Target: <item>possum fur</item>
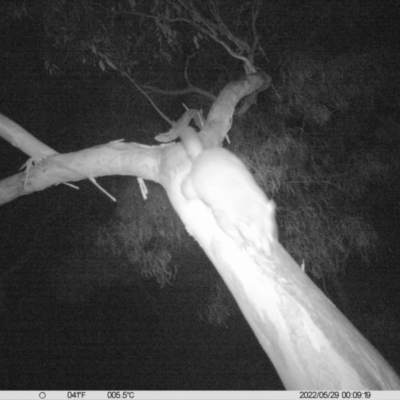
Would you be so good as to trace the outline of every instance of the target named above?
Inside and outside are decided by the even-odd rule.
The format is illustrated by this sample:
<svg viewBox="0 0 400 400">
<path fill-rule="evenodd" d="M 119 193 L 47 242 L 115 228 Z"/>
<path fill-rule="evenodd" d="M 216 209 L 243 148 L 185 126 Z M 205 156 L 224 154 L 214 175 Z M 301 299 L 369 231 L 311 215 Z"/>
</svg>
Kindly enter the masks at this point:
<svg viewBox="0 0 400 400">
<path fill-rule="evenodd" d="M 228 150 L 221 148 L 204 149 L 202 144 L 196 132 L 192 128 L 188 127 L 181 133 L 180 138 L 187 153 L 193 161 L 193 165 L 182 185 L 182 191 L 187 200 L 199 199 L 209 206 L 220 228 L 241 246 L 252 244 L 259 250 L 263 250 L 270 255 L 270 242 L 278 240 L 277 226 L 275 219 L 275 203 L 268 199 L 242 161 Z"/>
</svg>

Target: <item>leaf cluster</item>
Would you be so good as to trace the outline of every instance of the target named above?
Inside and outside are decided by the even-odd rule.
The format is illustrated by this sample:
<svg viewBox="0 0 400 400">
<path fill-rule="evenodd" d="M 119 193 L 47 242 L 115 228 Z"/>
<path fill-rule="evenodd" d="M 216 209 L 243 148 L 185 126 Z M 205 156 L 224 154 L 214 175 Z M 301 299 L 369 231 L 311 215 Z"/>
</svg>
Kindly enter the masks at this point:
<svg viewBox="0 0 400 400">
<path fill-rule="evenodd" d="M 171 265 L 172 254 L 178 248 L 183 248 L 187 240 L 183 225 L 168 202 L 164 192 L 158 185 L 149 184 L 151 187 L 148 200 L 144 201 L 141 197 L 139 187 L 131 181 L 118 196 L 118 206 L 115 219 L 101 227 L 98 233 L 97 244 L 100 249 L 109 249 L 114 256 L 118 256 L 126 259 L 132 267 L 136 269 L 143 277 L 148 278 L 155 277 L 158 283 L 162 286 L 169 283 L 174 279 L 177 272 L 177 265 Z"/>
<path fill-rule="evenodd" d="M 350 259 L 355 256 L 367 263 L 378 242 L 377 234 L 368 215 L 374 204 L 367 200 L 371 186 L 381 182 L 395 163 L 388 155 L 393 153 L 390 142 L 381 143 L 382 131 L 389 135 L 389 126 L 384 126 L 375 104 L 385 84 L 382 54 L 345 55 L 326 61 L 316 60 L 305 54 L 293 54 L 292 58 L 285 56 L 282 61 L 281 75 L 275 84 L 275 91 L 271 92 L 268 112 L 260 111 L 241 121 L 237 121 L 233 131 L 234 149 L 253 172 L 258 182 L 277 203 L 277 217 L 280 233 L 280 241 L 299 263 L 305 263 L 306 271 L 316 279 L 333 278 L 342 271 Z M 373 121 L 376 128 L 371 130 L 367 125 Z"/>
</svg>

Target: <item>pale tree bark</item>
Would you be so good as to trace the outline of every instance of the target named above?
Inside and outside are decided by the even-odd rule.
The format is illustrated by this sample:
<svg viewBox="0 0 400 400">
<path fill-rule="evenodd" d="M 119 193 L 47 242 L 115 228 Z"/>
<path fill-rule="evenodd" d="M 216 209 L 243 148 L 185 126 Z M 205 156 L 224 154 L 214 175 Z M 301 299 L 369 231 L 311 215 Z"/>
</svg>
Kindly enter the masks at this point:
<svg viewBox="0 0 400 400">
<path fill-rule="evenodd" d="M 69 154 L 60 154 L 34 139 L 23 129 L 6 118 L 0 117 L 0 135 L 34 159 L 27 170 L 0 182 L 0 204 L 55 184 L 80 180 L 88 178 L 95 182 L 94 177 L 108 175 L 132 175 L 158 182 L 164 187 L 172 204 L 188 230 L 195 238 L 213 263 L 229 288 L 263 348 L 273 363 L 286 389 L 333 389 L 337 390 L 358 389 L 380 390 L 400 389 L 400 380 L 385 360 L 313 283 L 276 240 L 271 241 L 269 249 L 261 250 L 251 242 L 239 246 L 220 226 L 213 213 L 212 204 L 205 205 L 200 199 L 188 200 L 181 191 L 182 183 L 190 172 L 193 164 L 180 143 L 152 147 L 119 142 L 115 142 Z M 215 102 L 199 135 L 208 148 L 221 144 L 229 129 L 235 107 L 240 99 L 270 85 L 270 78 L 262 74 L 252 74 L 241 80 L 227 85 Z M 176 137 L 189 121 L 187 112 L 185 116 L 167 135 L 170 139 Z"/>
</svg>

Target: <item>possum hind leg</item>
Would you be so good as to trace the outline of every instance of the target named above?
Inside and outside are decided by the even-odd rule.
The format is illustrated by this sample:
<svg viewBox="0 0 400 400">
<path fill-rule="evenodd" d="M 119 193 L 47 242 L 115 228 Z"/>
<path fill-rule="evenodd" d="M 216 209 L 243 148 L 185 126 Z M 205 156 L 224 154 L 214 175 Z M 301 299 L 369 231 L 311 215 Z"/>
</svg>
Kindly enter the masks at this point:
<svg viewBox="0 0 400 400">
<path fill-rule="evenodd" d="M 218 225 L 224 233 L 230 237 L 231 239 L 235 241 L 240 248 L 244 248 L 246 244 L 245 238 L 240 231 L 237 226 L 237 221 L 232 221 L 224 210 L 212 210 L 214 216 L 216 220 Z"/>
<path fill-rule="evenodd" d="M 192 181 L 191 174 L 189 173 L 187 177 L 184 180 L 181 186 L 181 189 L 184 196 L 187 200 L 193 200 L 199 197 L 195 188 Z"/>
<path fill-rule="evenodd" d="M 200 199 L 206 205 L 210 208 L 213 215 L 218 225 L 222 231 L 238 244 L 241 248 L 245 246 L 245 241 L 243 236 L 240 231 L 236 226 L 236 221 L 231 221 L 231 219 L 223 208 L 221 209 L 212 208 L 210 204 L 208 204 L 199 196 L 193 183 L 191 174 L 189 174 L 183 182 L 181 187 L 184 197 L 188 200 Z"/>
</svg>

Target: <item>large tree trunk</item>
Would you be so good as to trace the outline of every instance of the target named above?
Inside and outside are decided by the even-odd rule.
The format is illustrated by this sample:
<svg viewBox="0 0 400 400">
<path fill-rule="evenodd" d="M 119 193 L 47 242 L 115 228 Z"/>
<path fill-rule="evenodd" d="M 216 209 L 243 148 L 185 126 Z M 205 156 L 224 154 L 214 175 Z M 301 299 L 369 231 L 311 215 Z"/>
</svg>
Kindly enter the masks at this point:
<svg viewBox="0 0 400 400">
<path fill-rule="evenodd" d="M 172 203 L 182 219 L 220 273 L 262 346 L 274 365 L 286 389 L 333 389 L 337 390 L 358 389 L 383 390 L 400 389 L 400 381 L 393 370 L 377 351 L 357 330 L 324 294 L 307 276 L 278 242 L 273 243 L 271 255 L 263 255 L 249 248 L 241 248 L 219 228 L 209 208 L 200 203 L 187 205 L 180 191 L 181 181 L 174 179 L 165 185 Z M 176 154 L 171 160 L 181 162 L 182 158 Z M 172 171 L 177 170 L 170 164 L 166 170 Z"/>
</svg>

